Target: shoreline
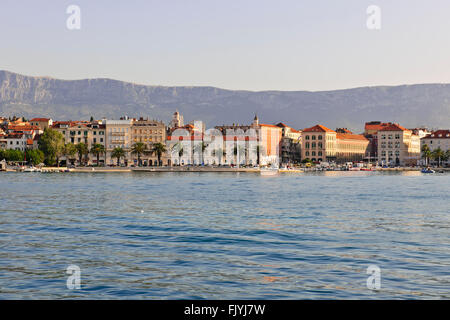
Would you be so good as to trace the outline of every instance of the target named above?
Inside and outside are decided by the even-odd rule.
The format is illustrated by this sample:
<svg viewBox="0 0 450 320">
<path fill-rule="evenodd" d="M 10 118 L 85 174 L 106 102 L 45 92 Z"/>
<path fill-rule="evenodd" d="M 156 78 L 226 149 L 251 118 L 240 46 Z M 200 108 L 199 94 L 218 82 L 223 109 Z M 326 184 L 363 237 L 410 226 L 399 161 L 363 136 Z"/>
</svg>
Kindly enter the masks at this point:
<svg viewBox="0 0 450 320">
<path fill-rule="evenodd" d="M 89 173 L 106 173 L 129 172 L 247 172 L 260 173 L 260 168 L 221 168 L 213 167 L 215 168 L 207 167 L 82 167 L 78 168 L 56 167 L 42 167 L 42 173 L 60 172 Z M 329 170 L 300 169 L 286 170 L 280 169 L 279 173 L 306 173 L 329 172 L 398 172 L 415 171 L 420 172 L 423 168 L 398 167 L 400 168 L 377 168 L 370 171 L 365 171 Z M 450 168 L 433 168 L 434 170 L 439 171 L 450 172 Z M 11 168 L 7 168 L 4 172 L 21 172 Z"/>
</svg>

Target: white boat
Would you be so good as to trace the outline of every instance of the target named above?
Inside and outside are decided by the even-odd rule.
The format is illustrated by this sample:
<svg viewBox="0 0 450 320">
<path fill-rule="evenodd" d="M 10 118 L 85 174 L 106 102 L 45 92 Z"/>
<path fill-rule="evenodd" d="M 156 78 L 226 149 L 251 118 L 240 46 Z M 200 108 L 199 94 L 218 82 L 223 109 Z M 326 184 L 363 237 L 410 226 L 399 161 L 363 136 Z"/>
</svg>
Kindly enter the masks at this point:
<svg viewBox="0 0 450 320">
<path fill-rule="evenodd" d="M 37 169 L 33 167 L 27 167 L 22 171 L 27 172 L 33 172 L 37 171 Z"/>
<path fill-rule="evenodd" d="M 260 170 L 260 174 L 263 176 L 270 176 L 277 175 L 279 174 L 279 170 L 278 167 L 270 167 L 266 168 L 261 168 Z"/>
</svg>

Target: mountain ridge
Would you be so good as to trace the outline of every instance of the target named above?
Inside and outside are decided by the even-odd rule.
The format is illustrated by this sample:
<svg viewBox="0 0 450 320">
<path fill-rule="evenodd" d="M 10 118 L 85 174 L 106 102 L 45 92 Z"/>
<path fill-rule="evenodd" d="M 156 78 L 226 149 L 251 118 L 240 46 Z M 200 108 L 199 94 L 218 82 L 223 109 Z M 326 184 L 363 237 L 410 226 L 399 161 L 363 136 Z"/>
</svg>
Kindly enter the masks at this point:
<svg viewBox="0 0 450 320">
<path fill-rule="evenodd" d="M 48 77 L 27 76 L 0 69 L 0 114 L 4 116 L 22 115 L 26 117 L 47 116 L 57 120 L 99 118 L 117 118 L 123 115 L 134 117 L 147 116 L 168 122 L 176 108 L 181 112 L 186 120 L 204 120 L 208 127 L 230 123 L 250 123 L 256 112 L 262 122 L 269 123 L 283 122 L 297 129 L 308 127 L 320 123 L 331 128 L 344 127 L 361 131 L 365 122 L 374 120 L 398 122 L 407 127 L 429 126 L 447 128 L 450 117 L 450 84 L 441 83 L 413 84 L 394 86 L 374 86 L 322 91 L 287 91 L 271 90 L 257 91 L 224 89 L 211 86 L 174 86 L 146 85 L 105 78 L 66 80 Z"/>
</svg>

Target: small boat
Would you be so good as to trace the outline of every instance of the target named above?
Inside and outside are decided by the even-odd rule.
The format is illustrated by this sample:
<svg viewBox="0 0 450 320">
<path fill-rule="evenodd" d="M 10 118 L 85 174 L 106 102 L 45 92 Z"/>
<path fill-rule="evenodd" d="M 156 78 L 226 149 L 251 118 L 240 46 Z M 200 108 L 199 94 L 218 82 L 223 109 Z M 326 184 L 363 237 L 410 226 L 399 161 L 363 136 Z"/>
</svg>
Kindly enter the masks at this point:
<svg viewBox="0 0 450 320">
<path fill-rule="evenodd" d="M 372 169 L 370 168 L 361 168 L 360 171 L 372 171 Z"/>
<path fill-rule="evenodd" d="M 24 169 L 23 172 L 35 172 L 35 168 L 33 167 L 28 167 Z"/>
<path fill-rule="evenodd" d="M 420 171 L 423 173 L 435 173 L 435 171 L 429 168 L 425 168 Z"/>
<path fill-rule="evenodd" d="M 351 167 L 347 170 L 352 171 L 359 171 L 362 169 L 358 167 Z"/>
<path fill-rule="evenodd" d="M 261 168 L 260 170 L 260 174 L 263 176 L 269 176 L 278 175 L 279 173 L 279 169 L 276 167 L 270 167 L 266 168 Z"/>
</svg>

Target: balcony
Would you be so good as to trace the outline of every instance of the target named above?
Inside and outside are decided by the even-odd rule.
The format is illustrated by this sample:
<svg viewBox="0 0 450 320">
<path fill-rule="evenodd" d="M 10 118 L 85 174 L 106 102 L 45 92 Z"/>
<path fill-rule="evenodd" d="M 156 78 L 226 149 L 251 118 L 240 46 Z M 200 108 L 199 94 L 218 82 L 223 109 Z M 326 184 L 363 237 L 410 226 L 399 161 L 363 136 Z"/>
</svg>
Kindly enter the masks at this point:
<svg viewBox="0 0 450 320">
<path fill-rule="evenodd" d="M 113 135 L 111 136 L 125 136 L 125 132 L 113 132 L 109 134 Z"/>
</svg>

